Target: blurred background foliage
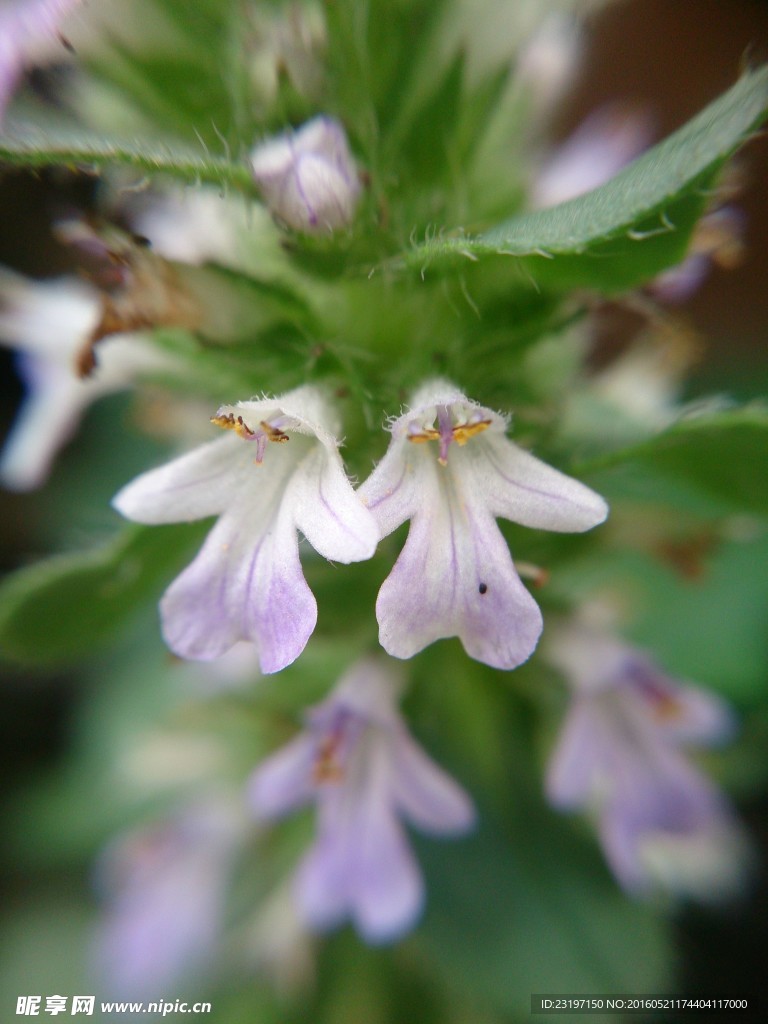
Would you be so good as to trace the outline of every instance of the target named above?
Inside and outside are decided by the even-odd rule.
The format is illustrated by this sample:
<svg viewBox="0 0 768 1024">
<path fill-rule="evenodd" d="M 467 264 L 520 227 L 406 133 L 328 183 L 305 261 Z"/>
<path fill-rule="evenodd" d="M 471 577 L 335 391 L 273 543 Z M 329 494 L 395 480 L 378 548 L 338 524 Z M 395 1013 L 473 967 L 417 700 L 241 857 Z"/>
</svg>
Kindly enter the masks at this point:
<svg viewBox="0 0 768 1024">
<path fill-rule="evenodd" d="M 79 83 L 60 70 L 91 130 L 109 120 L 121 134 L 241 160 L 256 137 L 308 119 L 330 98 L 369 174 L 358 231 L 334 246 L 319 238 L 270 252 L 260 269 L 291 266 L 285 291 L 254 275 L 272 304 L 260 325 L 260 363 L 252 367 L 236 343 L 223 355 L 192 351 L 196 384 L 216 395 L 246 379 L 245 391 L 292 387 L 306 377 L 344 379 L 349 464 L 362 480 L 381 451 L 381 409 L 395 413 L 409 383 L 425 372 L 451 373 L 472 397 L 515 412 L 515 435 L 610 498 L 614 514 L 600 539 L 542 534 L 503 525 L 513 551 L 529 563 L 558 566 L 557 577 L 537 594 L 547 618 L 596 591 L 620 595 L 631 639 L 652 650 L 670 673 L 712 687 L 732 701 L 745 723 L 737 745 L 709 755 L 708 767 L 732 792 L 760 850 L 768 848 L 766 485 L 766 415 L 763 405 L 737 412 L 715 403 L 703 421 L 676 428 L 665 447 L 654 446 L 593 403 L 579 405 L 584 322 L 579 311 L 494 262 L 426 273 L 430 319 L 423 320 L 422 258 L 437 224 L 482 231 L 525 202 L 520 162 L 554 145 L 606 100 L 651 112 L 656 140 L 668 135 L 731 86 L 742 62 L 768 58 L 768 5 L 752 0 L 620 0 L 591 15 L 580 71 L 539 137 L 525 134 L 525 105 L 504 95 L 504 42 L 476 30 L 474 46 L 452 47 L 466 28 L 445 19 L 443 3 L 325 4 L 329 44 L 317 66 L 302 52 L 277 73 L 262 61 L 258 32 L 240 33 L 244 4 L 205 3 L 135 5 L 157 24 L 121 18 L 108 48 L 82 46 L 101 88 L 78 97 Z M 319 634 L 296 665 L 249 688 L 224 680 L 219 688 L 167 654 L 158 635 L 155 600 L 200 540 L 200 527 L 133 528 L 119 534 L 108 502 L 123 483 L 161 459 L 169 446 L 139 429 L 134 403 L 119 395 L 93 406 L 41 492 L 0 495 L 3 570 L 26 566 L 48 551 L 96 550 L 88 562 L 47 564 L 44 600 L 11 602 L 15 651 L 33 666 L 4 662 L 1 754 L 6 774 L 1 990 L 4 1006 L 21 994 L 92 991 L 91 957 L 99 908 L 94 863 L 110 838 L 201 795 L 235 794 L 256 761 L 291 733 L 300 709 L 321 698 L 348 663 L 375 641 L 374 596 L 403 536 L 385 541 L 371 564 L 339 570 L 315 558 L 305 568 L 322 613 Z M 414 658 L 406 709 L 412 730 L 478 800 L 483 825 L 471 839 L 455 843 L 416 842 L 428 885 L 428 910 L 418 931 L 393 948 L 369 950 L 347 929 L 322 941 L 284 977 L 270 963 L 254 910 L 279 888 L 307 838 L 306 817 L 267 837 L 250 833 L 238 858 L 215 978 L 189 985 L 213 1001 L 212 1021 L 434 1021 L 479 1024 L 526 1019 L 529 994 L 538 991 L 686 992 L 760 997 L 768 915 L 762 870 L 745 900 L 720 910 L 630 904 L 611 879 L 586 825 L 557 817 L 541 800 L 541 773 L 564 707 L 552 670 L 532 662 L 507 676 L 470 661 L 448 640 Z M 674 317 L 673 327 L 695 354 L 680 397 L 693 402 L 713 392 L 747 404 L 767 391 L 765 253 L 768 242 L 768 145 L 758 137 L 736 158 L 747 231 L 743 263 L 733 272 L 716 269 Z M 0 261 L 34 277 L 70 270 L 72 254 L 51 235 L 50 222 L 65 209 L 94 210 L 105 202 L 99 176 L 60 167 L 31 171 L 9 166 L 0 181 Z M 643 304 L 589 297 L 588 369 L 610 366 L 648 324 Z M 56 79 L 31 71 L 25 100 L 35 117 L 50 116 Z M 356 278 L 349 268 L 390 265 L 411 260 L 394 309 L 389 277 Z M 2 423 L 9 426 L 21 393 L 6 352 Z M 487 158 L 474 160 L 485 115 L 500 106 L 506 135 L 486 135 Z M 184 357 L 190 341 L 169 331 L 157 341 Z M 475 301 L 486 315 L 477 350 L 465 345 L 475 332 Z M 525 3 L 519 13 L 534 26 L 542 5 Z M 369 609 L 368 623 L 348 614 L 351 600 Z M 367 354 L 346 345 L 357 333 L 366 337 Z M 68 131 L 66 112 L 58 111 L 54 130 Z M 255 80 L 264 91 L 261 105 L 251 102 Z M 459 6 L 470 20 L 482 16 L 468 3 Z M 231 190 L 251 186 L 233 172 Z M 143 51 L 144 31 L 158 47 Z"/>
</svg>

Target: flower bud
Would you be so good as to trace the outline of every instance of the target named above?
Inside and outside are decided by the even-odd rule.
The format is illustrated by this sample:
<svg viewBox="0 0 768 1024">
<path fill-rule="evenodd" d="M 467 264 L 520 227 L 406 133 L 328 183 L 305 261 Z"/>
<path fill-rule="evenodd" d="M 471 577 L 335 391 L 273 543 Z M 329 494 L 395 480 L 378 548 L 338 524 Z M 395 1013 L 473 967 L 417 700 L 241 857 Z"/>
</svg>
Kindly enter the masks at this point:
<svg viewBox="0 0 768 1024">
<path fill-rule="evenodd" d="M 295 230 L 314 233 L 345 227 L 351 223 L 360 189 L 360 184 L 344 130 L 338 122 L 326 116 L 318 116 L 295 132 L 290 131 L 256 146 L 251 155 L 252 173 L 271 212 Z"/>
</svg>

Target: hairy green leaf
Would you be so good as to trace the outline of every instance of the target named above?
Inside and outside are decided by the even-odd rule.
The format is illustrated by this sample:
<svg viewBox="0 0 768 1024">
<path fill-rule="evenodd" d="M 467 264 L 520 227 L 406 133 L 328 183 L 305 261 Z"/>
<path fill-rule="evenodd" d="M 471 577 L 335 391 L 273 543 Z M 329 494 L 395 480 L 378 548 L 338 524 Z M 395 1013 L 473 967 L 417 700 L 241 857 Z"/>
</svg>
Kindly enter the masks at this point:
<svg viewBox="0 0 768 1024">
<path fill-rule="evenodd" d="M 398 263 L 423 272 L 432 265 L 466 266 L 467 261 L 502 256 L 515 258 L 521 270 L 538 282 L 555 287 L 595 287 L 608 292 L 638 285 L 683 258 L 694 225 L 703 210 L 718 169 L 763 119 L 768 109 L 768 67 L 747 73 L 729 90 L 678 131 L 640 157 L 610 181 L 584 195 L 550 208 L 522 214 L 478 235 L 461 237 L 440 235 L 412 248 Z"/>
<path fill-rule="evenodd" d="M 257 196 L 257 191 L 247 166 L 212 153 L 201 143 L 199 151 L 179 143 L 151 140 L 127 140 L 112 138 L 85 130 L 32 123 L 9 121 L 0 137 L 0 160 L 15 165 L 36 168 L 51 165 L 76 165 L 99 173 L 112 166 L 124 166 L 149 174 L 164 174 L 189 184 L 211 183 L 249 196 Z"/>
<path fill-rule="evenodd" d="M 648 477 L 649 470 L 656 479 L 661 477 L 681 487 L 691 488 L 713 500 L 725 511 L 739 511 L 768 516 L 768 408 L 760 403 L 749 406 L 683 418 L 668 429 L 639 444 L 613 452 L 577 467 L 577 473 L 599 489 L 617 487 L 621 493 L 636 497 L 660 492 Z"/>
</svg>

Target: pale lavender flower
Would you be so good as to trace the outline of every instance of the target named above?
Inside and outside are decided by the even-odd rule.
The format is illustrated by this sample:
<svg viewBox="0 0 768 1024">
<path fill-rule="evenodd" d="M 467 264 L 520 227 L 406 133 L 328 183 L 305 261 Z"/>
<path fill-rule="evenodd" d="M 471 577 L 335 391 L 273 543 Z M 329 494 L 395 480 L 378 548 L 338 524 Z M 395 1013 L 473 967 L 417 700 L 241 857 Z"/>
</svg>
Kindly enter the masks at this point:
<svg viewBox="0 0 768 1024">
<path fill-rule="evenodd" d="M 172 358 L 138 337 L 126 334 L 105 339 L 99 343 L 98 360 L 92 371 L 85 376 L 79 368 L 84 353 L 91 353 L 93 338 L 102 319 L 102 300 L 97 289 L 73 277 L 47 281 L 30 281 L 5 269 L 0 269 L 0 341 L 20 351 L 19 369 L 29 390 L 0 457 L 0 481 L 8 488 L 21 491 L 35 488 L 45 481 L 56 453 L 71 438 L 85 409 L 100 396 L 127 388 L 142 376 L 173 368 Z"/>
<path fill-rule="evenodd" d="M 531 203 L 536 208 L 549 207 L 577 197 L 607 182 L 645 150 L 652 140 L 652 122 L 647 112 L 616 103 L 601 107 L 588 116 L 565 141 L 555 148 L 536 175 L 531 188 Z"/>
<path fill-rule="evenodd" d="M 506 438 L 507 418 L 469 400 L 451 384 L 438 380 L 423 387 L 413 398 L 412 408 L 392 423 L 390 449 L 358 493 L 373 514 L 384 537 L 407 520 L 412 521 L 407 541 L 390 575 L 380 589 L 376 607 L 382 647 L 394 657 L 409 658 L 439 638 L 458 636 L 469 655 L 494 667 L 512 669 L 532 654 L 543 627 L 540 609 L 518 577 L 506 543 L 496 523 L 497 516 L 530 527 L 561 532 L 583 532 L 604 521 L 608 511 L 604 500 L 585 486 L 553 469 Z"/>
<path fill-rule="evenodd" d="M 726 798 L 686 756 L 685 746 L 718 744 L 733 734 L 733 717 L 722 700 L 694 686 L 680 683 L 665 675 L 648 656 L 601 631 L 582 626 L 563 627 L 552 646 L 551 660 L 562 669 L 573 691 L 567 717 L 549 765 L 546 784 L 548 799 L 561 810 L 590 810 L 596 817 L 599 838 L 609 865 L 623 887 L 633 895 L 647 895 L 659 890 L 713 900 L 736 888 L 745 868 L 745 841 Z"/>
<path fill-rule="evenodd" d="M 514 71 L 516 79 L 530 93 L 535 112 L 539 119 L 546 117 L 565 96 L 582 65 L 585 49 L 583 32 L 580 22 L 571 15 L 560 12 L 555 12 L 548 15 L 522 46 L 515 62 Z"/>
<path fill-rule="evenodd" d="M 250 156 L 252 174 L 269 208 L 275 216 L 296 230 L 311 233 L 321 233 L 348 226 L 352 221 L 360 191 L 360 184 L 356 168 L 343 127 L 331 117 L 318 116 L 298 129 L 267 140 L 255 147 Z"/>
<path fill-rule="evenodd" d="M 227 887 L 232 863 L 244 830 L 238 816 L 223 804 L 203 802 L 190 806 L 161 821 L 134 830 L 116 839 L 105 851 L 97 867 L 97 881 L 105 907 L 97 932 L 93 958 L 95 970 L 107 991 L 116 998 L 130 999 L 155 998 L 166 995 L 212 964 L 223 923 Z"/>
<path fill-rule="evenodd" d="M 257 767 L 250 783 L 250 801 L 259 819 L 276 819 L 314 801 L 317 807 L 318 833 L 314 844 L 300 864 L 294 885 L 298 908 L 311 930 L 327 930 L 350 917 L 364 939 L 373 943 L 395 940 L 413 926 L 424 903 L 424 884 L 400 818 L 432 835 L 457 835 L 470 829 L 475 821 L 472 803 L 464 791 L 425 754 L 408 732 L 396 706 L 397 677 L 383 663 L 366 659 L 349 670 L 326 700 L 307 711 L 304 732 Z"/>
<path fill-rule="evenodd" d="M 182 657 L 207 661 L 219 657 L 238 641 L 246 638 L 257 645 L 262 670 L 266 673 L 279 671 L 299 656 L 315 627 L 318 608 L 301 570 L 297 529 L 322 556 L 345 564 L 370 558 L 379 539 L 376 524 L 349 484 L 338 450 L 338 425 L 334 411 L 318 388 L 305 386 L 277 398 L 247 401 L 220 408 L 213 422 L 231 432 L 137 478 L 117 494 L 113 504 L 125 516 L 141 523 L 158 524 L 219 517 L 196 559 L 169 587 L 160 603 L 164 637 L 172 650 Z"/>
<path fill-rule="evenodd" d="M 58 38 L 62 23 L 67 14 L 79 4 L 81 0 L 5 0 L 0 7 L 0 121 L 1 125 L 6 107 L 26 65 L 48 57 L 55 45 L 63 48 Z"/>
</svg>

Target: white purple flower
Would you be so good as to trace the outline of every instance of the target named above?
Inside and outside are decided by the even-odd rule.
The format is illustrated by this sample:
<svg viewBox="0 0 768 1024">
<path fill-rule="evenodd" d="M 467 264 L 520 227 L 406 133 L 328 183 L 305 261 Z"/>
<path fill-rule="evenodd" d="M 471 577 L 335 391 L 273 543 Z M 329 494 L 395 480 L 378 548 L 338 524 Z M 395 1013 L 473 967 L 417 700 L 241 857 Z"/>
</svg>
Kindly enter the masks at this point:
<svg viewBox="0 0 768 1024">
<path fill-rule="evenodd" d="M 532 654 L 543 627 L 539 608 L 519 578 L 496 520 L 498 516 L 529 527 L 564 532 L 583 532 L 604 521 L 608 511 L 605 502 L 587 487 L 555 470 L 515 445 L 506 436 L 507 418 L 477 404 L 443 380 L 427 384 L 414 396 L 412 408 L 391 424 L 392 441 L 385 456 L 358 492 L 378 523 L 382 536 L 386 536 L 407 520 L 411 521 L 409 536 L 395 566 L 379 592 L 376 608 L 382 646 L 394 657 L 409 658 L 439 638 L 458 636 L 470 656 L 497 668 L 512 669 Z"/>
<path fill-rule="evenodd" d="M 98 865 L 97 881 L 104 903 L 103 917 L 98 927 L 94 951 L 95 969 L 107 991 L 115 997 L 127 999 L 156 998 L 194 979 L 197 974 L 211 965 L 222 928 L 230 869 L 244 830 L 237 814 L 221 803 L 202 802 L 185 808 L 163 820 L 120 836 L 105 850 Z"/>
<path fill-rule="evenodd" d="M 622 886 L 633 895 L 648 895 L 659 889 L 705 899 L 717 898 L 731 891 L 740 881 L 745 861 L 745 841 L 726 798 L 686 756 L 685 746 L 719 743 L 731 736 L 734 725 L 730 712 L 720 699 L 692 685 L 681 684 L 667 676 L 643 653 L 600 631 L 581 626 L 563 627 L 552 646 L 551 658 L 563 671 L 573 691 L 564 727 L 549 764 L 546 787 L 549 800 L 561 810 L 590 810 L 596 818 L 599 837 L 609 864 Z"/>
<path fill-rule="evenodd" d="M 0 341 L 20 350 L 19 369 L 29 391 L 0 458 L 0 482 L 16 491 L 35 488 L 45 481 L 55 454 L 72 436 L 86 407 L 103 395 L 129 387 L 138 377 L 172 368 L 173 360 L 144 340 L 129 334 L 106 338 L 99 343 L 98 360 L 92 371 L 84 374 L 81 367 L 84 356 L 90 360 L 94 340 L 103 316 L 102 296 L 95 288 L 72 277 L 48 281 L 30 281 L 5 269 L 0 270 Z"/>
<path fill-rule="evenodd" d="M 62 22 L 68 13 L 79 4 L 80 0 L 10 0 L 0 5 L 0 125 L 8 102 L 26 65 L 47 57 L 55 44 L 61 46 L 59 35 Z"/>
<path fill-rule="evenodd" d="M 128 518 L 153 525 L 219 516 L 196 559 L 169 587 L 160 603 L 164 637 L 173 651 L 182 657 L 207 661 L 219 657 L 242 638 L 257 645 L 262 671 L 277 672 L 299 657 L 315 627 L 318 608 L 301 570 L 297 532 L 301 531 L 315 550 L 328 559 L 344 563 L 370 559 L 378 540 L 377 526 L 349 484 L 338 450 L 338 425 L 334 411 L 319 389 L 308 385 L 276 398 L 247 401 L 221 407 L 212 421 L 229 433 L 137 478 L 117 495 L 113 505 Z"/>
<path fill-rule="evenodd" d="M 274 215 L 296 230 L 311 233 L 321 233 L 348 226 L 352 221 L 360 191 L 360 184 L 356 168 L 343 127 L 331 117 L 320 116 L 313 119 L 296 131 L 290 131 L 256 146 L 250 156 L 252 174 L 261 191 L 267 205 Z"/>
<path fill-rule="evenodd" d="M 250 801 L 259 819 L 277 819 L 313 801 L 317 807 L 319 834 L 298 868 L 295 892 L 300 912 L 312 930 L 327 930 L 350 917 L 364 939 L 373 943 L 395 940 L 413 926 L 424 904 L 424 884 L 400 819 L 432 835 L 456 835 L 471 829 L 476 815 L 466 793 L 425 754 L 408 732 L 396 706 L 397 679 L 383 663 L 366 659 L 350 669 L 327 699 L 307 712 L 304 732 L 257 767 L 250 783 Z"/>
</svg>

